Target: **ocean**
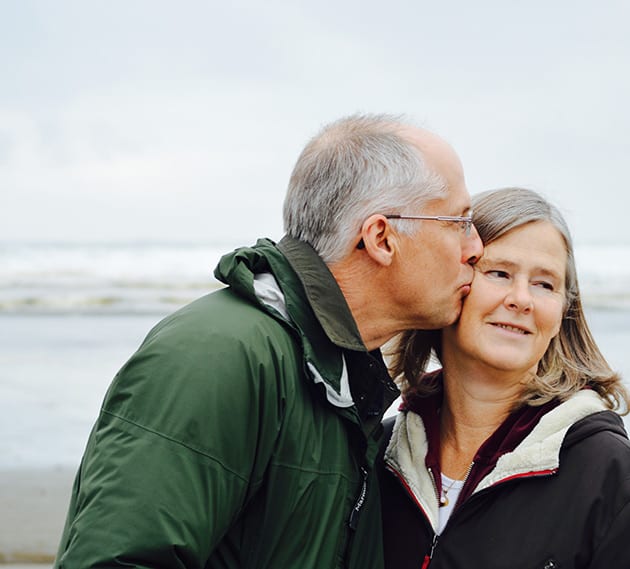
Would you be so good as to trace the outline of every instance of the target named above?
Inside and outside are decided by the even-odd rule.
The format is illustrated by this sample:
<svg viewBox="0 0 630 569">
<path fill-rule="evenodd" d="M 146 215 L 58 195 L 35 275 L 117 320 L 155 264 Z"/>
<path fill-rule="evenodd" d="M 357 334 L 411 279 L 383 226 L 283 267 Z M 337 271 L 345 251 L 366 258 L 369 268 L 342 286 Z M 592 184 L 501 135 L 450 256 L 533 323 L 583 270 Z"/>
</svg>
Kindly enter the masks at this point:
<svg viewBox="0 0 630 569">
<path fill-rule="evenodd" d="M 233 249 L 236 245 L 134 244 L 2 244 L 0 248 L 0 434 L 0 468 L 62 466 L 77 465 L 106 389 L 117 370 L 133 352 L 153 325 L 166 315 L 188 302 L 221 286 L 211 273 L 222 254 Z M 630 247 L 589 247 L 577 248 L 576 255 L 583 296 L 593 333 L 612 366 L 630 379 Z"/>
<path fill-rule="evenodd" d="M 242 244 L 238 243 L 223 245 L 125 243 L 121 244 L 94 244 L 0 243 L 0 315 L 15 314 L 163 314 L 220 285 L 213 277 L 213 270 L 221 255 Z M 587 306 L 614 310 L 630 308 L 630 245 L 614 246 L 584 246 L 576 248 L 576 261 L 583 297 Z"/>
</svg>

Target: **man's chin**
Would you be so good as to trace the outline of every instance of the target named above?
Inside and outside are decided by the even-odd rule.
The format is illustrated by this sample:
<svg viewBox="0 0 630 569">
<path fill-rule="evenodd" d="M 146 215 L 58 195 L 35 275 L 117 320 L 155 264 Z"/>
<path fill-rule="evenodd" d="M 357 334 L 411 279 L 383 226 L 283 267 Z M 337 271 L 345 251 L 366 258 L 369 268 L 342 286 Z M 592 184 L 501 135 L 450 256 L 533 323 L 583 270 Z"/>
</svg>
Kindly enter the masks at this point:
<svg viewBox="0 0 630 569">
<path fill-rule="evenodd" d="M 444 327 L 449 326 L 455 324 L 459 321 L 461 314 L 463 306 L 463 302 L 464 300 L 462 297 L 457 303 L 457 304 L 455 308 L 452 313 L 452 316 L 448 323 L 444 324 Z"/>
<path fill-rule="evenodd" d="M 429 328 L 427 327 L 426 329 L 439 329 L 447 327 L 455 324 L 458 322 L 461 315 L 462 305 L 462 301 L 460 300 L 457 306 L 450 311 L 447 316 L 446 313 L 442 319 L 436 319 L 435 323 Z"/>
</svg>

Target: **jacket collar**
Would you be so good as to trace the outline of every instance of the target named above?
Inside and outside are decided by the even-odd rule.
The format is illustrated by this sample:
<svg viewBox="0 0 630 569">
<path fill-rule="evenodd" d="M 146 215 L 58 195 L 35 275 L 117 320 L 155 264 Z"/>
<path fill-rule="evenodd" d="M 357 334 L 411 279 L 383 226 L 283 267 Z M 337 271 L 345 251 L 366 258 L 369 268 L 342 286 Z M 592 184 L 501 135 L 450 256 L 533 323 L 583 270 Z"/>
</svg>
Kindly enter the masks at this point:
<svg viewBox="0 0 630 569">
<path fill-rule="evenodd" d="M 282 249 L 271 240 L 261 239 L 252 247 L 244 247 L 223 256 L 215 270 L 215 277 L 231 287 L 238 294 L 252 301 L 294 330 L 298 335 L 302 345 L 305 366 L 309 371 L 314 382 L 322 387 L 329 402 L 339 408 L 353 407 L 354 403 L 351 394 L 347 367 L 342 348 L 348 348 L 367 353 L 346 302 L 335 280 L 325 264 L 308 244 L 286 237 L 282 242 Z"/>
<path fill-rule="evenodd" d="M 605 403 L 597 393 L 589 389 L 583 389 L 541 417 L 538 423 L 514 450 L 503 455 L 498 458 L 495 469 L 479 482 L 476 491 L 479 491 L 505 479 L 537 472 L 558 470 L 560 463 L 560 452 L 569 429 L 578 421 L 590 415 L 607 410 Z"/>
<path fill-rule="evenodd" d="M 542 417 L 559 404 L 560 400 L 555 400 L 540 406 L 523 406 L 511 413 L 486 441 L 481 446 L 473 459 L 475 466 L 467 478 L 467 483 L 462 494 L 468 494 L 464 491 L 472 484 L 472 488 L 493 469 L 500 457 L 514 450 L 526 437 L 533 429 Z M 441 473 L 440 456 L 440 408 L 442 404 L 443 395 L 441 391 L 431 396 L 419 396 L 412 393 L 405 396 L 401 409 L 412 411 L 421 417 L 425 428 L 428 444 L 427 454 L 425 460 L 427 468 L 432 469 L 436 473 Z M 437 370 L 426 375 L 428 380 L 441 386 L 442 382 L 442 370 Z M 435 480 L 440 491 L 440 476 Z"/>
<path fill-rule="evenodd" d="M 349 307 L 334 277 L 322 259 L 308 243 L 285 235 L 278 244 L 278 249 L 282 252 L 302 283 L 304 290 L 317 319 L 331 341 L 339 347 L 357 351 L 367 351 Z"/>
<path fill-rule="evenodd" d="M 519 444 L 510 450 L 503 446 L 495 450 L 498 454 L 489 470 L 475 481 L 467 480 L 471 484 L 470 495 L 508 479 L 557 471 L 559 467 L 559 455 L 567 432 L 579 420 L 607 409 L 601 398 L 593 390 L 582 390 L 564 402 L 548 410 L 535 423 L 529 425 L 529 432 L 521 432 Z M 409 410 L 398 413 L 391 438 L 384 455 L 385 464 L 401 479 L 425 514 L 434 528 L 438 527 L 438 504 L 436 494 L 439 483 L 439 471 L 434 473 L 428 469 L 433 467 L 426 462 L 436 455 L 435 449 L 429 450 L 436 442 L 434 434 L 427 435 L 427 430 L 434 430 L 435 405 L 440 403 L 440 396 L 427 399 L 427 405 L 434 409 L 417 410 L 423 413 L 430 410 L 426 426 L 420 414 Z M 519 424 L 517 412 L 507 419 L 505 425 L 512 421 L 512 427 Z M 483 459 L 485 451 L 485 442 L 477 454 Z M 493 436 L 486 442 L 492 445 Z"/>
</svg>

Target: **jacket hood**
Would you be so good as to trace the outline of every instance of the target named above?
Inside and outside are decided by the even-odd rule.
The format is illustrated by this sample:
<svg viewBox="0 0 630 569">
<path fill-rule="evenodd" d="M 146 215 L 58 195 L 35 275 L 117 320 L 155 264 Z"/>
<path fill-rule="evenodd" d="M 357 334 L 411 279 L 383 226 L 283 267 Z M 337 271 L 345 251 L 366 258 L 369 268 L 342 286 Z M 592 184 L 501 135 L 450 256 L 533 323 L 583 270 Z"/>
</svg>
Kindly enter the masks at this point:
<svg viewBox="0 0 630 569">
<path fill-rule="evenodd" d="M 621 416 L 616 413 L 604 410 L 594 413 L 583 419 L 578 421 L 569 429 L 564 440 L 563 446 L 568 447 L 572 446 L 589 437 L 599 432 L 605 431 L 609 431 L 628 439 L 628 435 Z"/>
<path fill-rule="evenodd" d="M 239 248 L 222 256 L 214 272 L 214 276 L 221 282 L 231 287 L 241 296 L 257 302 L 254 286 L 254 278 L 255 274 L 271 272 L 268 256 L 275 251 L 275 243 L 268 239 L 259 239 L 255 246 Z"/>
</svg>

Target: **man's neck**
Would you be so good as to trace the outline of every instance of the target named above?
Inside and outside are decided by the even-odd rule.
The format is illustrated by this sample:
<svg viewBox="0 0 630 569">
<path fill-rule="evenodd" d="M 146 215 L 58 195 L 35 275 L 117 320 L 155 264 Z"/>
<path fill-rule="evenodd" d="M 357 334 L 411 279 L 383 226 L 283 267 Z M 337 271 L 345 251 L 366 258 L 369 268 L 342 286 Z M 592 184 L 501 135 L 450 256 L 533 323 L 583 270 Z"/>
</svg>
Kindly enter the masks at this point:
<svg viewBox="0 0 630 569">
<path fill-rule="evenodd" d="M 381 294 L 382 288 L 378 283 L 373 271 L 366 270 L 361 264 L 346 264 L 340 263 L 329 267 L 345 298 L 367 350 L 371 351 L 382 346 L 402 330 L 396 329 L 395 322 L 387 316 L 390 312 L 386 306 L 387 299 Z"/>
</svg>

